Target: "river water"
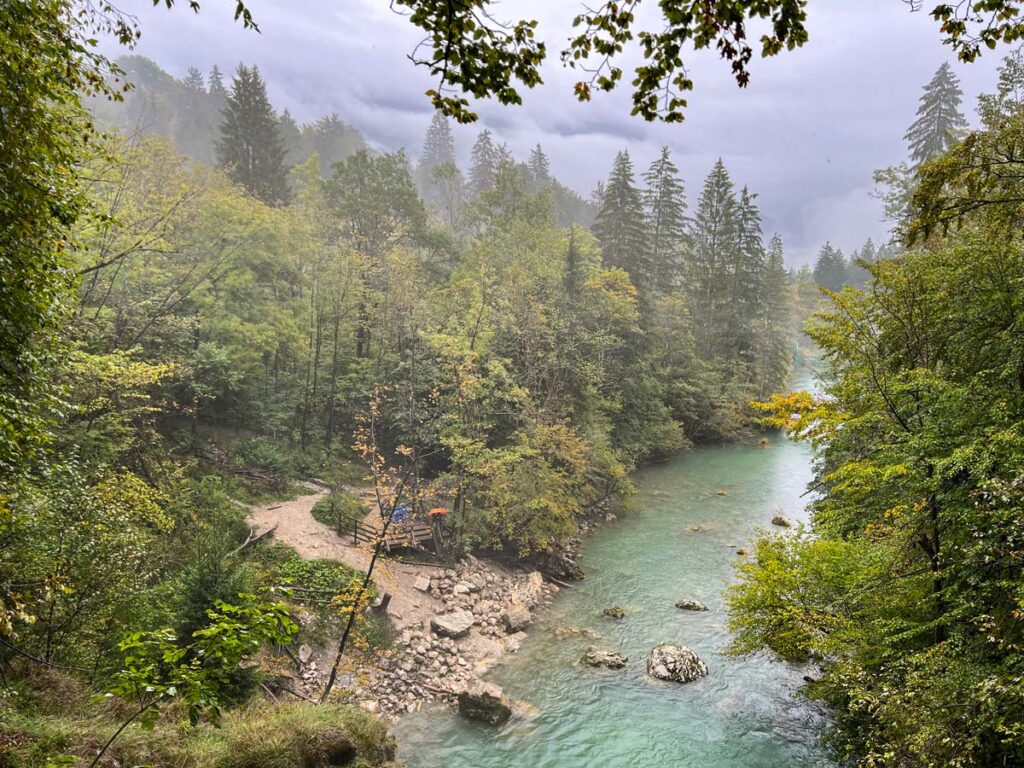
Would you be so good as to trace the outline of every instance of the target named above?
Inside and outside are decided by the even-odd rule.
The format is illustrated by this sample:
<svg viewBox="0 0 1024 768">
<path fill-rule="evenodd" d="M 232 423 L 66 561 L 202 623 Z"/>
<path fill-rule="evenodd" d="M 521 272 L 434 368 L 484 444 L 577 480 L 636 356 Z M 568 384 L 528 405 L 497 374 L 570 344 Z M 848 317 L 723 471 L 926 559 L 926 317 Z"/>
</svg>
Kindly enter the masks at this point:
<svg viewBox="0 0 1024 768">
<path fill-rule="evenodd" d="M 488 676 L 513 698 L 529 702 L 536 711 L 496 729 L 468 722 L 446 709 L 422 711 L 405 717 L 395 728 L 402 758 L 413 768 L 816 768 L 832 765 L 817 741 L 824 721 L 821 712 L 796 694 L 806 670 L 761 656 L 734 658 L 723 654 L 729 640 L 723 594 L 738 555 L 730 545 L 747 546 L 758 528 L 769 528 L 772 515 L 782 512 L 791 520 L 806 519 L 802 495 L 811 476 L 809 448 L 772 436 L 765 445 L 703 446 L 636 473 L 635 508 L 597 530 L 586 542 L 581 563 L 588 576 L 575 587 L 563 590 L 519 650 Z M 648 650 L 662 641 L 679 641 L 695 650 L 711 668 L 709 677 L 683 686 L 652 680 L 644 673 Z M 590 644 L 620 649 L 631 660 L 625 671 L 593 670 L 574 663 Z M 550 630 L 561 624 L 598 631 L 603 638 L 558 637 Z M 698 598 L 711 608 L 707 613 L 680 612 L 673 604 L 681 597 Z M 602 616 L 603 607 L 624 606 L 627 618 L 617 621 Z"/>
</svg>

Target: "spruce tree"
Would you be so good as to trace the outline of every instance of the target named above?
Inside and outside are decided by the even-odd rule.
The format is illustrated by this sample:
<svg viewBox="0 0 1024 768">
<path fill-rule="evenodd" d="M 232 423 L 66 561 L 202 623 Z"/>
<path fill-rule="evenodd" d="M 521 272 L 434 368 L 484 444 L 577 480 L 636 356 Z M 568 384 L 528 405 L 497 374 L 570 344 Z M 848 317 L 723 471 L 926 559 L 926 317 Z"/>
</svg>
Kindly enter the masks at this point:
<svg viewBox="0 0 1024 768">
<path fill-rule="evenodd" d="M 531 152 L 528 163 L 529 177 L 532 183 L 536 188 L 540 188 L 546 185 L 550 180 L 550 167 L 549 160 L 539 142 Z"/>
<path fill-rule="evenodd" d="M 439 112 L 435 112 L 425 136 L 423 148 L 416 170 L 416 179 L 417 187 L 422 197 L 426 200 L 433 201 L 436 197 L 436 191 L 433 179 L 435 169 L 445 164 L 456 164 L 454 140 L 448 118 Z"/>
<path fill-rule="evenodd" d="M 758 319 L 766 257 L 764 247 L 760 211 L 754 203 L 755 196 L 744 186 L 736 205 L 736 237 L 731 253 L 731 261 L 728 278 L 731 286 L 731 295 L 727 306 L 723 308 L 725 314 L 723 348 L 730 350 L 733 356 L 739 359 L 748 360 L 756 343 L 755 330 Z"/>
<path fill-rule="evenodd" d="M 204 95 L 206 94 L 206 89 L 204 79 L 202 73 L 196 67 L 189 67 L 186 76 L 182 82 L 186 89 L 194 92 L 198 92 Z"/>
<path fill-rule="evenodd" d="M 689 245 L 684 266 L 685 281 L 692 311 L 698 352 L 707 358 L 722 351 L 716 348 L 717 332 L 724 324 L 730 298 L 729 265 L 738 246 L 737 204 L 732 179 L 720 158 L 706 177 L 689 232 Z"/>
<path fill-rule="evenodd" d="M 642 196 L 648 221 L 649 243 L 649 256 L 655 287 L 664 293 L 673 289 L 679 281 L 686 223 L 686 205 L 684 187 L 676 167 L 671 159 L 669 149 L 664 146 L 658 159 L 654 161 L 644 175 L 646 188 Z"/>
<path fill-rule="evenodd" d="M 819 253 L 813 271 L 814 281 L 820 286 L 832 291 L 839 291 L 848 280 L 847 264 L 842 253 L 827 241 Z"/>
<path fill-rule="evenodd" d="M 763 399 L 785 386 L 791 366 L 793 353 L 791 336 L 792 302 L 789 275 L 785 267 L 782 241 L 780 236 L 775 234 L 767 247 L 759 305 L 755 367 L 755 384 L 759 398 Z"/>
<path fill-rule="evenodd" d="M 299 126 L 286 108 L 278 119 L 279 132 L 285 151 L 285 164 L 289 167 L 301 163 L 305 158 L 302 136 Z"/>
<path fill-rule="evenodd" d="M 256 67 L 239 66 L 223 114 L 217 151 L 218 165 L 226 170 L 229 176 L 254 196 L 271 205 L 284 204 L 288 197 L 287 174 L 284 162 L 284 147 L 277 120 L 267 96 L 265 85 Z"/>
<path fill-rule="evenodd" d="M 641 193 L 635 184 L 633 167 L 628 151 L 621 151 L 616 156 L 605 188 L 601 208 L 596 217 L 593 230 L 601 245 L 604 263 L 608 266 L 622 268 L 628 273 L 633 283 L 642 294 L 651 289 L 650 272 L 647 251 L 647 235 L 646 220 Z"/>
<path fill-rule="evenodd" d="M 485 129 L 479 133 L 471 152 L 470 168 L 468 186 L 470 197 L 475 198 L 493 188 L 496 175 L 498 162 L 497 149 L 494 144 L 489 130 Z"/>
<path fill-rule="evenodd" d="M 924 90 L 920 100 L 916 119 L 905 135 L 912 161 L 916 167 L 946 152 L 966 129 L 967 123 L 960 109 L 962 93 L 957 79 L 948 63 L 943 63 Z"/>
<path fill-rule="evenodd" d="M 867 286 L 871 276 L 866 266 L 877 260 L 877 251 L 873 242 L 869 237 L 860 250 L 852 252 L 847 268 L 846 279 L 848 284 L 856 288 L 862 289 Z"/>
<path fill-rule="evenodd" d="M 217 65 L 213 65 L 208 77 L 208 91 L 214 106 L 219 112 L 227 101 L 228 93 L 224 85 L 222 75 Z"/>
</svg>

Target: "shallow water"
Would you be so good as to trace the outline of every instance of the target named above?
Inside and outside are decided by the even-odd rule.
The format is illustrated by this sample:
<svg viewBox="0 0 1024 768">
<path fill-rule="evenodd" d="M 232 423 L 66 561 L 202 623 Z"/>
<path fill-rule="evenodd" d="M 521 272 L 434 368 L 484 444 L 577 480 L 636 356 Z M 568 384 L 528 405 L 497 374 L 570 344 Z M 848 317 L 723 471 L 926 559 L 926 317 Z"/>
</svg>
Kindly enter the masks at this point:
<svg viewBox="0 0 1024 768">
<path fill-rule="evenodd" d="M 519 651 L 488 676 L 513 698 L 524 700 L 535 708 L 533 715 L 515 717 L 498 730 L 465 721 L 447 710 L 427 710 L 405 717 L 396 728 L 401 757 L 412 768 L 788 768 L 831 765 L 818 743 L 823 714 L 795 695 L 806 670 L 762 657 L 732 658 L 722 654 L 729 641 L 723 595 L 737 557 L 730 545 L 743 546 L 781 510 L 790 520 L 805 519 L 803 492 L 810 477 L 810 451 L 777 437 L 766 446 L 744 445 L 701 447 L 638 473 L 635 510 L 600 528 L 588 539 L 581 562 L 588 577 L 573 589 L 564 589 Z M 709 677 L 686 685 L 656 682 L 645 675 L 645 659 L 651 647 L 662 641 L 680 641 L 695 650 L 710 666 Z M 630 657 L 628 668 L 618 671 L 594 670 L 574 664 L 589 644 L 617 648 Z M 597 630 L 603 639 L 555 637 L 550 629 L 560 624 Z M 685 596 L 703 601 L 711 610 L 705 614 L 676 610 L 675 600 Z M 627 618 L 617 621 L 601 616 L 603 607 L 624 606 Z"/>
</svg>

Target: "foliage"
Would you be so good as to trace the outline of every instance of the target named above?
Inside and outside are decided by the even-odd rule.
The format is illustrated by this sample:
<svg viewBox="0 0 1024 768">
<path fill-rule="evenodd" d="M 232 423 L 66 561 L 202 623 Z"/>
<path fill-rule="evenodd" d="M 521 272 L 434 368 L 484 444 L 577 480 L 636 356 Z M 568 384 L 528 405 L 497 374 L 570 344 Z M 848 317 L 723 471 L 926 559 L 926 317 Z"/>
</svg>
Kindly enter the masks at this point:
<svg viewBox="0 0 1024 768">
<path fill-rule="evenodd" d="M 339 536 L 344 536 L 345 524 L 362 519 L 366 515 L 367 509 L 361 498 L 346 490 L 334 491 L 314 506 L 312 513 L 316 520 L 335 529 Z"/>
<path fill-rule="evenodd" d="M 1017 203 L 997 203 L 962 211 L 957 232 L 933 232 L 921 246 L 896 258 L 862 263 L 872 276 L 870 293 L 847 288 L 831 295 L 831 309 L 820 317 L 811 333 L 826 355 L 825 396 L 818 400 L 807 393 L 777 397 L 759 407 L 769 414 L 767 423 L 812 441 L 818 447 L 814 533 L 761 540 L 730 599 L 740 652 L 768 648 L 788 658 L 812 659 L 822 665 L 822 676 L 808 691 L 836 707 L 835 745 L 844 756 L 866 765 L 979 766 L 1019 763 L 1024 757 L 1024 700 L 1020 692 L 1024 561 L 1019 511 L 1024 452 L 1020 317 L 1024 264 Z M 926 165 L 915 199 L 927 203 L 929 194 L 972 196 L 972 180 L 1017 194 L 1012 175 L 983 163 L 960 166 L 965 153 L 1018 129 L 1018 118 L 1002 122 Z M 946 175 L 942 189 L 932 183 L 940 168 Z"/>
<path fill-rule="evenodd" d="M 160 703 L 178 697 L 186 703 L 189 721 L 194 726 L 203 714 L 215 721 L 219 718 L 226 687 L 239 664 L 253 655 L 264 645 L 286 645 L 299 629 L 282 603 L 272 604 L 250 595 L 240 595 L 236 605 L 219 601 L 207 612 L 208 624 L 192 633 L 191 641 L 181 644 L 171 630 L 130 633 L 117 646 L 124 655 L 124 668 L 115 675 L 111 693 L 140 705 L 139 716 L 143 728 L 152 728 L 156 721 Z"/>
<path fill-rule="evenodd" d="M 285 203 L 288 197 L 287 174 L 284 164 L 284 148 L 276 118 L 266 93 L 266 87 L 256 68 L 239 65 L 223 111 L 220 140 L 217 145 L 217 164 L 251 194 L 271 205 Z"/>
</svg>

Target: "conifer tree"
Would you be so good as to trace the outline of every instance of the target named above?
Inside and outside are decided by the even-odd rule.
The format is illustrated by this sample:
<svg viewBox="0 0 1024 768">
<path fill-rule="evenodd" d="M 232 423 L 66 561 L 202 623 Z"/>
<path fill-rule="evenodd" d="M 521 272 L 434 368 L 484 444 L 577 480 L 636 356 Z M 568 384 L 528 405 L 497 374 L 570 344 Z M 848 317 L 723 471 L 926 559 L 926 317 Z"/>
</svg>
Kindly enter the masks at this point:
<svg viewBox="0 0 1024 768">
<path fill-rule="evenodd" d="M 730 349 L 733 355 L 740 359 L 748 359 L 756 343 L 754 330 L 758 320 L 759 304 L 762 297 L 762 280 L 764 276 L 765 256 L 760 211 L 754 203 L 755 196 L 744 186 L 736 205 L 736 238 L 732 251 L 728 277 L 731 287 L 731 293 L 728 304 L 723 309 L 726 314 L 723 325 L 726 335 L 723 341 L 723 348 Z"/>
<path fill-rule="evenodd" d="M 727 276 L 731 258 L 738 246 L 737 205 L 733 183 L 723 162 L 720 158 L 706 177 L 690 227 L 688 252 L 684 268 L 686 286 L 690 299 L 698 352 L 706 357 L 717 353 L 715 331 L 723 326 L 731 290 Z"/>
<path fill-rule="evenodd" d="M 820 286 L 832 291 L 839 291 L 847 281 L 848 277 L 847 264 L 842 253 L 827 241 L 819 253 L 813 271 L 814 281 Z"/>
<path fill-rule="evenodd" d="M 437 196 L 433 178 L 435 169 L 445 164 L 455 164 L 456 160 L 454 140 L 448 118 L 439 112 L 435 112 L 425 136 L 423 148 L 416 170 L 416 181 L 418 190 L 424 199 L 433 202 Z"/>
<path fill-rule="evenodd" d="M 870 274 L 865 266 L 877 260 L 877 251 L 873 241 L 869 237 L 860 250 L 852 252 L 847 268 L 846 280 L 848 284 L 856 288 L 863 289 L 868 283 L 870 279 Z"/>
<path fill-rule="evenodd" d="M 684 186 L 679 176 L 677 168 L 671 160 L 669 148 L 664 146 L 658 159 L 654 161 L 644 175 L 646 187 L 643 197 L 648 223 L 649 241 L 649 257 L 655 285 L 662 292 L 669 292 L 679 281 L 686 223 L 685 215 L 686 209 Z"/>
<path fill-rule="evenodd" d="M 285 165 L 290 167 L 301 162 L 303 158 L 303 147 L 301 130 L 286 108 L 278 119 L 279 132 L 285 152 Z"/>
<path fill-rule="evenodd" d="M 948 63 L 943 63 L 924 90 L 920 100 L 916 119 L 905 135 L 912 161 L 917 166 L 946 152 L 968 126 L 960 108 L 962 93 L 957 79 Z"/>
<path fill-rule="evenodd" d="M 566 261 L 566 270 L 564 283 L 567 294 L 571 297 L 577 296 L 582 288 L 583 282 L 582 266 L 575 238 L 575 225 L 570 226 L 569 238 Z"/>
<path fill-rule="evenodd" d="M 326 179 L 331 175 L 335 164 L 346 159 L 358 151 L 366 148 L 365 142 L 359 133 L 354 128 L 343 122 L 337 113 L 332 113 L 303 128 L 310 150 L 319 156 L 321 173 Z"/>
<path fill-rule="evenodd" d="M 216 63 L 212 67 L 208 77 L 208 87 L 207 89 L 214 107 L 218 112 L 222 109 L 228 98 L 228 93 L 224 85 L 222 75 Z"/>
<path fill-rule="evenodd" d="M 470 197 L 475 198 L 493 188 L 497 172 L 498 158 L 497 149 L 494 144 L 489 130 L 484 129 L 479 134 L 471 151 L 470 168 L 468 185 Z"/>
<path fill-rule="evenodd" d="M 782 238 L 776 233 L 768 245 L 760 291 L 755 367 L 755 385 L 760 399 L 765 398 L 785 385 L 792 363 L 792 341 L 790 335 L 792 304 L 789 275 L 785 267 Z"/>
<path fill-rule="evenodd" d="M 550 179 L 550 164 L 547 156 L 539 143 L 531 151 L 528 163 L 529 177 L 533 185 L 538 188 L 542 187 L 547 184 Z"/>
<path fill-rule="evenodd" d="M 218 165 L 226 170 L 232 179 L 246 188 L 249 193 L 271 205 L 284 204 L 288 199 L 287 175 L 284 163 L 284 147 L 280 134 L 277 120 L 267 96 L 265 85 L 256 68 L 239 65 L 224 111 L 217 148 Z"/>
<path fill-rule="evenodd" d="M 196 67 L 189 67 L 186 76 L 182 81 L 184 86 L 191 91 L 207 94 L 204 80 L 202 73 Z"/>
<path fill-rule="evenodd" d="M 651 288 L 650 271 L 647 253 L 647 235 L 646 220 L 641 193 L 635 184 L 633 166 L 627 150 L 618 153 L 613 164 L 604 192 L 602 204 L 594 223 L 593 230 L 601 245 L 605 265 L 622 268 L 628 273 L 633 283 L 642 294 Z"/>
</svg>

